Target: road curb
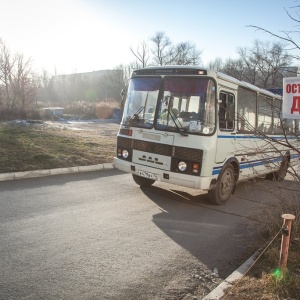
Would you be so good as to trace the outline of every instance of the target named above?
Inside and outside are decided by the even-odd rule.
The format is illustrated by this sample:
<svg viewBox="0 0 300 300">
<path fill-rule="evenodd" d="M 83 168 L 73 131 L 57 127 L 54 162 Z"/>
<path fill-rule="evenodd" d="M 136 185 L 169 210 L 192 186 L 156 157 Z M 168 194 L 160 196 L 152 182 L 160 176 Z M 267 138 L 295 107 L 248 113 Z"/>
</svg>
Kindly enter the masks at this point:
<svg viewBox="0 0 300 300">
<path fill-rule="evenodd" d="M 66 174 L 82 172 L 100 171 L 103 170 L 114 169 L 114 167 L 113 163 L 106 163 L 102 164 L 93 165 L 85 166 L 81 166 L 65 168 L 61 168 L 42 170 L 27 171 L 19 172 L 4 173 L 0 174 L 0 181 L 5 181 L 22 179 L 40 177 L 44 177 L 48 176 Z"/>
<path fill-rule="evenodd" d="M 249 258 L 238 268 L 230 275 L 220 284 L 218 286 L 202 299 L 203 300 L 217 300 L 221 299 L 221 297 L 225 295 L 225 290 L 230 287 L 233 286 L 234 283 L 242 278 L 258 257 L 262 252 L 264 248 L 264 246 L 262 246 Z"/>
</svg>

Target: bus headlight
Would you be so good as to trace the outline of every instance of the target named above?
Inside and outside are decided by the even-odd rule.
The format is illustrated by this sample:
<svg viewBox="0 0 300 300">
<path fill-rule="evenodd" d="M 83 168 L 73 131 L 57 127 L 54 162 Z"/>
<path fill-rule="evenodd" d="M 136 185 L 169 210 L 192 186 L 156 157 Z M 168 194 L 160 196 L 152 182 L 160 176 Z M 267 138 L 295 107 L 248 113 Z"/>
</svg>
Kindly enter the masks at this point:
<svg viewBox="0 0 300 300">
<path fill-rule="evenodd" d="M 209 134 L 210 133 L 210 129 L 208 127 L 204 127 L 203 130 L 202 130 L 204 134 Z"/>
<path fill-rule="evenodd" d="M 129 154 L 130 153 L 126 150 L 123 150 L 122 153 L 122 157 L 126 159 L 128 158 Z"/>
<path fill-rule="evenodd" d="M 178 169 L 182 172 L 186 171 L 187 167 L 187 164 L 184 162 L 182 161 L 178 163 Z"/>
</svg>

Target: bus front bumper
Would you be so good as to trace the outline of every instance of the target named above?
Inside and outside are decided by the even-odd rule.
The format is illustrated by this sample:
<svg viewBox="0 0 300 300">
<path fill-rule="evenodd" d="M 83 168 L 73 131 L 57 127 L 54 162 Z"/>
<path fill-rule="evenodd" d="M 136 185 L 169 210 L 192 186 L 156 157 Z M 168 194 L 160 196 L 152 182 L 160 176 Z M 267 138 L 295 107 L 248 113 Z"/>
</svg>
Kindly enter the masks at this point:
<svg viewBox="0 0 300 300">
<path fill-rule="evenodd" d="M 122 160 L 115 157 L 114 160 L 114 166 L 118 169 L 125 172 L 141 176 L 141 174 L 148 174 L 150 179 L 155 179 L 164 182 L 177 185 L 196 189 L 205 190 L 210 190 L 211 182 L 214 177 L 202 177 L 183 174 L 157 169 Z"/>
</svg>

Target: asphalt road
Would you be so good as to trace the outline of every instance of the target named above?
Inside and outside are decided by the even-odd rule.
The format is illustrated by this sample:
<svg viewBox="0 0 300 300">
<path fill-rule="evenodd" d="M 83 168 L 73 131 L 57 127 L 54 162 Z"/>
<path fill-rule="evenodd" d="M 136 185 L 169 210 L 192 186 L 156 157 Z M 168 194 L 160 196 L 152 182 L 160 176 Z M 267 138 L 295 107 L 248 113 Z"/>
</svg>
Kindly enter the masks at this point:
<svg viewBox="0 0 300 300">
<path fill-rule="evenodd" d="M 225 206 L 215 206 L 208 204 L 206 194 L 198 191 L 159 183 L 150 188 L 141 189 L 133 182 L 131 175 L 122 173 L 115 170 L 0 182 L 0 299 L 176 299 L 182 299 L 194 294 L 200 299 L 241 264 L 248 256 L 247 247 L 252 238 L 248 225 L 257 223 L 250 220 L 257 217 L 258 212 L 267 211 L 272 197 L 264 188 L 268 184 L 271 188 L 275 183 L 244 183 L 240 184 L 234 197 Z M 220 278 L 211 273 L 217 268 Z"/>
</svg>

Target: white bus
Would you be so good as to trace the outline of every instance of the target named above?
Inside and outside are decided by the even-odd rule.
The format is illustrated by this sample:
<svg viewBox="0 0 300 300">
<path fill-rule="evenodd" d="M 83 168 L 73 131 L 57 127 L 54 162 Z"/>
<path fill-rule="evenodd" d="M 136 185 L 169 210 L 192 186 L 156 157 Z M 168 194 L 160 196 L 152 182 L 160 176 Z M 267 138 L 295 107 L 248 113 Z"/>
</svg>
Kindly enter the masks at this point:
<svg viewBox="0 0 300 300">
<path fill-rule="evenodd" d="M 208 191 L 209 200 L 215 204 L 224 204 L 234 191 L 238 181 L 259 176 L 280 180 L 284 178 L 290 163 L 299 159 L 296 152 L 291 151 L 292 147 L 288 147 L 283 142 L 280 147 L 280 141 L 285 141 L 280 113 L 282 100 L 280 96 L 224 74 L 203 68 L 186 66 L 170 66 L 166 67 L 149 67 L 133 71 L 129 84 L 123 115 L 117 139 L 116 155 L 114 162 L 116 168 L 132 174 L 134 181 L 142 187 L 150 186 L 157 180 L 181 186 Z M 296 121 L 286 122 L 286 128 L 292 132 L 298 131 L 299 125 Z M 274 141 L 278 145 L 274 148 Z"/>
</svg>

